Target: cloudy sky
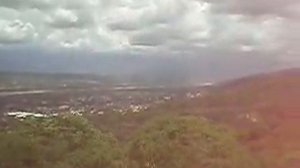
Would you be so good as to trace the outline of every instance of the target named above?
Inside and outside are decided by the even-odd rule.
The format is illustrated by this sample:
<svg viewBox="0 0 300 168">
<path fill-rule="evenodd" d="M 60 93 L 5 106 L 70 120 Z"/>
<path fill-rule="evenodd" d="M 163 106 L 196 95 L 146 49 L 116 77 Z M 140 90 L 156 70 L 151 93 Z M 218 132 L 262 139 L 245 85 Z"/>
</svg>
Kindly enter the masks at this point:
<svg viewBox="0 0 300 168">
<path fill-rule="evenodd" d="M 0 0 L 0 57 L 9 57 L 3 51 L 28 50 L 33 54 L 37 50 L 42 53 L 62 51 L 67 52 L 81 52 L 83 58 L 87 55 L 92 55 L 96 57 L 101 57 L 114 54 L 121 55 L 132 55 L 159 57 L 178 57 L 185 58 L 198 57 L 201 63 L 219 61 L 231 66 L 248 61 L 254 63 L 250 65 L 255 69 L 255 64 L 265 62 L 276 67 L 300 66 L 300 50 L 298 46 L 300 42 L 300 1 L 296 0 L 200 0 Z M 18 56 L 23 54 L 19 51 Z"/>
</svg>

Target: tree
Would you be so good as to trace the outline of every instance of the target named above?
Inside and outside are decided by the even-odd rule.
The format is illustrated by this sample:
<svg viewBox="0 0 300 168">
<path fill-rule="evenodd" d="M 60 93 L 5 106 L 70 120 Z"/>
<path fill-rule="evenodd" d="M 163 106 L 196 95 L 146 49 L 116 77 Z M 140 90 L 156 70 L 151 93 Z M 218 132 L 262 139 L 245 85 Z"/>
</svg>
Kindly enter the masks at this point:
<svg viewBox="0 0 300 168">
<path fill-rule="evenodd" d="M 64 116 L 64 117 L 37 119 L 29 118 L 17 124 L 16 128 L 12 130 L 3 132 L 0 135 L 0 167 L 11 168 L 94 168 L 119 168 L 123 166 L 123 154 L 117 142 L 112 135 L 102 133 L 94 128 L 83 118 L 72 116 Z"/>
<path fill-rule="evenodd" d="M 260 167 L 259 162 L 249 155 L 238 143 L 235 139 L 233 134 L 226 130 L 211 124 L 207 121 L 188 117 L 180 117 L 178 118 L 167 118 L 155 120 L 147 125 L 133 138 L 129 144 L 128 153 L 129 163 L 129 167 L 138 168 L 255 168 Z"/>
</svg>

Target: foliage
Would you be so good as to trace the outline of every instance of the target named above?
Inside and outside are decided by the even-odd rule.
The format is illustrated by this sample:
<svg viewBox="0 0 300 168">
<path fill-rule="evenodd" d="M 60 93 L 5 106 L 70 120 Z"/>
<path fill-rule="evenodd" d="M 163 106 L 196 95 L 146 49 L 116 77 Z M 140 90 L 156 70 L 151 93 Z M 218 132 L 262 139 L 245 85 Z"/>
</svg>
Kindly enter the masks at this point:
<svg viewBox="0 0 300 168">
<path fill-rule="evenodd" d="M 144 127 L 131 141 L 128 148 L 129 167 L 138 168 L 194 168 L 198 167 L 205 168 L 255 168 L 260 167 L 260 164 L 253 158 L 237 143 L 233 134 L 228 131 L 213 125 L 206 121 L 188 117 L 189 118 L 184 117 L 180 118 L 167 118 L 155 120 Z"/>
<path fill-rule="evenodd" d="M 103 167 L 108 168 L 118 168 L 122 166 L 123 156 L 116 140 L 110 135 L 102 133 L 92 127 L 85 119 L 72 116 L 65 116 L 65 117 L 38 119 L 27 119 L 19 123 L 13 131 L 8 131 L 0 133 L 0 167 L 11 168 L 94 168 L 99 168 Z"/>
<path fill-rule="evenodd" d="M 207 121 L 189 117 L 171 117 L 155 120 L 145 125 L 128 143 L 124 143 L 126 151 L 119 146 L 117 140 L 112 135 L 103 133 L 91 126 L 88 121 L 80 117 L 70 116 L 63 117 L 37 119 L 29 118 L 17 124 L 15 128 L 0 133 L 0 168 L 128 168 L 203 168 L 257 168 L 261 165 L 243 149 L 235 140 L 235 135 L 228 131 L 212 124 Z"/>
</svg>

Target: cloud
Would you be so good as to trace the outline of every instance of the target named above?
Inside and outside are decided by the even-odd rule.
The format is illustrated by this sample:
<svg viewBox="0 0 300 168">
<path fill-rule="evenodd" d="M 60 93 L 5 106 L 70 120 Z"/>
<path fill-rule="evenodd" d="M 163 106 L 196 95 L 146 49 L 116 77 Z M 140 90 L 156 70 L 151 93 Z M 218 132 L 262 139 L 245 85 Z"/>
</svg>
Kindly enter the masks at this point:
<svg viewBox="0 0 300 168">
<path fill-rule="evenodd" d="M 132 35 L 130 38 L 130 44 L 134 46 L 136 45 L 139 46 L 155 46 L 166 45 L 170 42 L 184 39 L 185 37 L 179 32 L 180 30 L 177 31 L 169 27 L 163 26 L 161 27 L 157 27 L 149 30 L 141 31 Z"/>
<path fill-rule="evenodd" d="M 20 10 L 25 9 L 34 9 L 32 8 L 41 9 L 45 9 L 53 7 L 53 3 L 50 2 L 53 0 L 25 0 L 27 1 L 21 0 L 0 0 L 0 3 L 2 7 L 4 7 L 16 9 Z"/>
<path fill-rule="evenodd" d="M 59 8 L 52 12 L 48 17 L 46 21 L 49 26 L 55 28 L 61 29 L 68 28 L 84 28 L 90 25 L 92 21 L 92 19 L 86 13 L 82 12 L 78 12 L 70 10 L 64 9 Z"/>
<path fill-rule="evenodd" d="M 96 0 L 0 0 L 0 43 L 7 45 L 34 43 L 48 50 L 64 49 L 69 50 L 82 50 L 94 52 L 109 52 L 136 53 L 143 55 L 162 53 L 166 55 L 191 55 L 198 56 L 206 53 L 208 58 L 217 53 L 209 51 L 214 50 L 233 53 L 231 54 L 253 53 L 281 61 L 285 59 L 294 60 L 300 53 L 298 46 L 300 42 L 300 27 L 298 23 L 300 16 L 299 8 L 300 2 L 293 0 L 254 0 L 250 1 L 242 0 L 230 0 L 226 1 L 212 0 Z M 221 59 L 229 56 L 220 56 L 225 54 L 221 54 L 217 57 Z M 276 56 L 267 56 L 276 53 Z M 287 56 L 279 56 L 281 54 Z"/>
<path fill-rule="evenodd" d="M 19 20 L 14 20 L 16 21 L 0 21 L 0 44 L 9 44 L 16 43 L 29 42 L 33 40 L 34 38 L 38 36 L 38 35 L 35 31 L 35 29 L 33 25 L 29 23 L 23 23 L 23 22 Z"/>
<path fill-rule="evenodd" d="M 258 0 L 247 1 L 243 0 L 229 0 L 225 1 L 213 0 L 205 0 L 208 2 L 213 4 L 215 12 L 238 14 L 242 14 L 256 16 L 268 15 L 287 16 L 287 17 L 291 16 L 295 14 L 294 11 L 290 10 L 291 7 L 299 6 L 300 2 L 293 0 L 262 0 L 264 1 Z"/>
</svg>

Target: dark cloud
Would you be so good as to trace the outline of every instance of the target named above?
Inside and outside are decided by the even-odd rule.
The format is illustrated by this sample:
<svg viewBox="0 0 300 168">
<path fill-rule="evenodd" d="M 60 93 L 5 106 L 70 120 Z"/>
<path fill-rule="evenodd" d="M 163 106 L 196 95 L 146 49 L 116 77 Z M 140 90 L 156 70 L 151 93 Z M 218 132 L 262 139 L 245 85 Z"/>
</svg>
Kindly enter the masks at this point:
<svg viewBox="0 0 300 168">
<path fill-rule="evenodd" d="M 183 41 L 188 38 L 181 30 L 173 27 L 174 28 L 167 26 L 161 26 L 163 27 L 158 27 L 151 29 L 147 29 L 143 31 L 141 31 L 132 35 L 129 40 L 130 44 L 134 46 L 134 45 L 151 46 L 162 46 L 160 45 L 167 46 L 170 42 L 179 41 Z"/>
<path fill-rule="evenodd" d="M 116 31 L 133 31 L 138 30 L 143 26 L 136 22 L 126 21 L 124 21 L 126 22 L 121 22 L 109 23 L 108 26 L 111 30 Z"/>
<path fill-rule="evenodd" d="M 295 11 L 290 10 L 295 6 L 299 7 L 300 3 L 300 2 L 299 2 L 295 0 L 253 0 L 249 1 L 243 0 L 229 0 L 225 1 L 213 0 L 206 0 L 207 2 L 212 3 L 214 3 L 213 8 L 215 12 L 219 12 L 224 14 L 228 13 L 235 14 L 249 15 L 257 17 L 264 15 L 275 15 L 285 17 L 290 17 L 295 15 Z"/>
<path fill-rule="evenodd" d="M 5 7 L 16 9 L 42 9 L 40 10 L 47 9 L 53 7 L 53 5 L 50 0 L 0 0 L 0 6 Z"/>
</svg>

